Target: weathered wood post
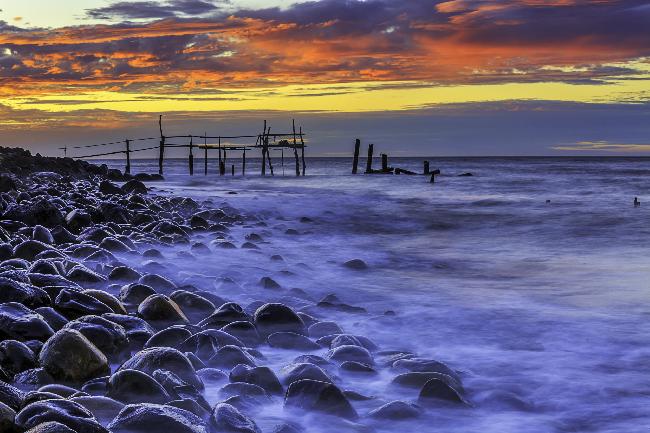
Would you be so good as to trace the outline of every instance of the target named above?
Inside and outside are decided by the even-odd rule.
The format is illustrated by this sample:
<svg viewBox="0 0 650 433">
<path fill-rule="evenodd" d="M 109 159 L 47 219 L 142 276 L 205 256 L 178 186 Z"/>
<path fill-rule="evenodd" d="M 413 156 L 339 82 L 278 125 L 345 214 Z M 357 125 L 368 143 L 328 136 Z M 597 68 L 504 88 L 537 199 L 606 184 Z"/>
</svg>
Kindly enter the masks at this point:
<svg viewBox="0 0 650 433">
<path fill-rule="evenodd" d="M 246 150 L 244 147 L 243 151 L 242 162 L 242 176 L 246 175 L 245 174 L 246 168 Z"/>
<path fill-rule="evenodd" d="M 284 161 L 284 148 L 281 148 L 281 160 L 282 176 L 286 175 L 285 174 Z"/>
<path fill-rule="evenodd" d="M 189 170 L 191 177 L 194 173 L 194 166 L 193 145 L 193 139 L 192 135 L 190 135 L 189 153 L 188 160 L 189 166 Z"/>
<path fill-rule="evenodd" d="M 130 140 L 126 138 L 125 142 L 126 146 L 126 164 L 125 173 L 130 175 L 131 171 L 130 152 L 131 152 L 130 147 Z"/>
<path fill-rule="evenodd" d="M 302 125 L 299 130 L 299 132 L 301 143 L 301 150 L 302 170 L 302 176 L 305 176 L 306 169 L 305 152 L 305 144 L 303 136 L 302 127 Z"/>
<path fill-rule="evenodd" d="M 430 172 L 430 166 L 429 161 L 424 161 L 423 166 L 424 164 L 423 173 L 424 175 L 428 175 Z"/>
<path fill-rule="evenodd" d="M 265 119 L 264 122 L 264 128 L 262 136 L 260 136 L 261 143 L 262 147 L 262 160 L 261 175 L 264 176 L 266 175 L 266 127 L 267 123 Z"/>
<path fill-rule="evenodd" d="M 223 153 L 223 159 L 221 165 L 221 175 L 225 175 L 226 170 L 226 166 L 227 158 L 226 148 L 224 146 Z"/>
<path fill-rule="evenodd" d="M 266 136 L 265 144 L 267 156 L 268 163 L 271 174 L 271 176 L 274 176 L 274 171 L 272 163 L 272 161 L 269 149 L 269 141 L 270 137 L 271 127 L 269 127 Z"/>
<path fill-rule="evenodd" d="M 161 140 L 160 138 L 159 151 L 159 174 L 162 175 L 163 173 L 163 163 L 164 159 L 165 143 L 165 136 L 163 135 L 162 124 L 162 115 L 160 115 L 159 118 L 159 125 Z"/>
<path fill-rule="evenodd" d="M 204 175 L 207 175 L 208 173 L 208 157 L 207 138 L 207 132 L 204 132 Z"/>
<path fill-rule="evenodd" d="M 221 141 L 221 137 L 219 137 L 218 140 L 219 158 L 218 162 L 219 166 L 219 172 L 220 176 L 223 176 L 225 172 L 225 167 L 223 164 L 222 156 Z"/>
<path fill-rule="evenodd" d="M 369 144 L 368 149 L 367 158 L 366 169 L 365 173 L 367 174 L 372 173 L 372 166 L 373 158 L 374 144 Z"/>
<path fill-rule="evenodd" d="M 293 148 L 295 163 L 295 168 L 296 176 L 300 176 L 300 166 L 297 149 L 296 131 L 295 124 L 295 120 L 296 119 L 292 120 L 293 130 Z"/>
<path fill-rule="evenodd" d="M 435 176 L 441 173 L 439 169 L 437 169 L 430 172 L 431 176 L 430 179 L 430 183 L 435 183 Z"/>
<path fill-rule="evenodd" d="M 235 174 L 235 166 L 236 165 L 232 164 L 231 169 L 231 176 L 234 176 Z"/>
<path fill-rule="evenodd" d="M 384 153 L 381 154 L 382 172 L 384 172 L 385 173 L 389 171 L 388 166 L 388 155 Z"/>
<path fill-rule="evenodd" d="M 352 174 L 357 174 L 358 166 L 361 141 L 360 139 L 356 139 L 354 152 L 353 163 Z"/>
</svg>

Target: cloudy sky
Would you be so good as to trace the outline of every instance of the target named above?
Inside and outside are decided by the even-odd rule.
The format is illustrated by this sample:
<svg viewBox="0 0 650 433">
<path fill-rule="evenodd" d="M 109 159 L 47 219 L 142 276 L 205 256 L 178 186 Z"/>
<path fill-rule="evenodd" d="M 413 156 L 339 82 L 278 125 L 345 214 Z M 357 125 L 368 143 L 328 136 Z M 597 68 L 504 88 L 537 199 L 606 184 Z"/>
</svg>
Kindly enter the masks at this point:
<svg viewBox="0 0 650 433">
<path fill-rule="evenodd" d="M 263 0 L 171 0 L 151 1 L 67 0 L 0 0 L 0 144 L 25 146 L 52 155 L 61 146 L 153 135 L 158 113 L 165 113 L 168 134 L 207 133 L 215 134 L 256 133 L 267 118 L 276 131 L 285 128 L 294 117 L 310 133 L 311 155 L 347 155 L 356 136 L 396 155 L 650 155 L 650 4 L 644 0 L 328 0 L 304 2 Z"/>
</svg>

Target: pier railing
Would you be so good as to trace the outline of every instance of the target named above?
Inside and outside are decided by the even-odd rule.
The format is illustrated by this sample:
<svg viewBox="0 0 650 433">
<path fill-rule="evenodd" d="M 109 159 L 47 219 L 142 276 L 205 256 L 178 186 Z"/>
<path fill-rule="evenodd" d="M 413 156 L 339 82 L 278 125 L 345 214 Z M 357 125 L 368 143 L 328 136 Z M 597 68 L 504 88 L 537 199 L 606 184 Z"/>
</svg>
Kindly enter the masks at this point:
<svg viewBox="0 0 650 433">
<path fill-rule="evenodd" d="M 292 132 L 272 132 L 265 119 L 262 133 L 243 135 L 209 135 L 205 133 L 198 135 L 191 134 L 185 135 L 165 135 L 163 131 L 161 114 L 159 118 L 159 125 L 160 135 L 156 137 L 132 138 L 117 141 L 95 144 L 61 147 L 65 155 L 77 159 L 86 159 L 125 154 L 125 173 L 131 174 L 131 154 L 158 149 L 158 158 L 159 174 L 163 175 L 166 150 L 176 148 L 188 148 L 188 164 L 190 176 L 194 174 L 194 149 L 203 150 L 204 156 L 204 174 L 208 175 L 208 163 L 209 151 L 218 150 L 219 175 L 226 175 L 227 152 L 242 151 L 242 175 L 246 170 L 246 152 L 259 149 L 262 157 L 261 176 L 266 175 L 267 165 L 271 175 L 275 175 L 270 150 L 281 150 L 282 165 L 284 166 L 284 150 L 293 150 L 296 176 L 305 176 L 306 169 L 305 150 L 306 146 L 305 141 L 306 134 L 300 126 L 297 131 L 295 121 L 292 121 Z M 89 149 L 99 149 L 117 145 L 124 145 L 123 149 L 113 151 L 95 152 Z M 228 143 L 227 140 L 250 140 L 250 143 L 238 144 Z M 68 155 L 68 149 L 87 152 L 79 155 Z M 235 166 L 231 165 L 231 172 L 234 176 Z M 208 145 L 208 140 L 217 141 Z M 146 147 L 132 147 L 138 144 Z M 151 142 L 158 142 L 154 145 L 150 145 Z"/>
</svg>

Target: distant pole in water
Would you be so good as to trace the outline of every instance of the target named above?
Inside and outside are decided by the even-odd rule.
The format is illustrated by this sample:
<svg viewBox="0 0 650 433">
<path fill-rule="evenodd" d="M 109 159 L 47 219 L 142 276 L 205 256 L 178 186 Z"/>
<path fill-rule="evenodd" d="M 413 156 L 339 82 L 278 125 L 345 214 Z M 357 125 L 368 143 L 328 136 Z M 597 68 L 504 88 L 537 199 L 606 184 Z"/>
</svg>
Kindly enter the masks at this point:
<svg viewBox="0 0 650 433">
<path fill-rule="evenodd" d="M 300 137 L 301 143 L 301 150 L 302 170 L 302 176 L 305 176 L 306 170 L 305 149 L 305 144 L 302 131 L 302 125 L 299 130 Z"/>
<path fill-rule="evenodd" d="M 223 176 L 225 172 L 225 169 L 222 163 L 223 163 L 222 158 L 221 139 L 219 136 L 218 141 L 219 157 L 218 161 L 219 167 L 219 172 L 220 176 Z"/>
<path fill-rule="evenodd" d="M 357 174 L 358 166 L 361 141 L 360 139 L 356 139 L 355 142 L 355 147 L 354 152 L 353 163 L 352 174 Z"/>
<path fill-rule="evenodd" d="M 163 173 L 163 163 L 164 159 L 165 143 L 165 136 L 163 135 L 162 124 L 162 115 L 159 115 L 159 120 L 160 138 L 161 136 L 159 147 L 159 174 L 162 175 Z"/>
<path fill-rule="evenodd" d="M 270 153 L 268 145 L 269 143 L 269 139 L 271 130 L 270 126 L 267 131 L 266 139 L 265 142 L 267 157 L 267 159 L 271 175 L 272 176 L 274 176 L 274 171 L 273 167 Z"/>
<path fill-rule="evenodd" d="M 430 179 L 430 183 L 435 183 L 435 176 L 440 174 L 440 170 L 438 169 L 437 169 L 430 172 L 431 176 Z"/>
<path fill-rule="evenodd" d="M 428 175 L 430 172 L 430 166 L 429 161 L 424 161 L 423 166 L 424 164 L 423 173 L 424 175 Z"/>
<path fill-rule="evenodd" d="M 366 169 L 365 173 L 367 173 L 367 174 L 372 172 L 372 162 L 373 158 L 374 144 L 369 144 L 368 148 L 367 159 Z"/>
<path fill-rule="evenodd" d="M 204 175 L 207 175 L 208 173 L 208 157 L 207 138 L 207 132 L 204 132 Z"/>
<path fill-rule="evenodd" d="M 300 176 L 300 166 L 297 149 L 296 130 L 295 124 L 295 120 L 296 119 L 292 120 L 293 134 L 293 149 L 295 162 L 295 166 L 296 176 Z"/>
<path fill-rule="evenodd" d="M 190 176 L 194 174 L 194 165 L 193 146 L 193 139 L 192 135 L 190 135 L 189 154 L 188 159 Z"/>
<path fill-rule="evenodd" d="M 634 205 L 635 207 L 639 207 L 641 204 L 639 200 L 638 201 L 638 197 L 635 197 L 634 200 Z"/>
<path fill-rule="evenodd" d="M 382 172 L 387 172 L 389 171 L 388 166 L 388 155 L 384 153 L 382 153 L 381 156 L 382 168 Z"/>
<path fill-rule="evenodd" d="M 281 160 L 282 174 L 283 178 L 285 176 L 284 159 L 284 150 L 282 147 L 281 152 Z"/>
<path fill-rule="evenodd" d="M 126 138 L 125 142 L 126 146 L 126 164 L 125 173 L 130 175 L 131 171 L 130 154 L 130 140 Z"/>
<path fill-rule="evenodd" d="M 262 158 L 261 175 L 264 176 L 266 175 L 266 138 L 267 122 L 268 121 L 264 120 L 264 126 L 263 133 L 260 137 L 262 149 Z"/>
<path fill-rule="evenodd" d="M 244 147 L 243 151 L 242 160 L 242 176 L 246 175 L 245 174 L 246 168 L 246 150 Z"/>
<path fill-rule="evenodd" d="M 232 164 L 231 169 L 231 175 L 234 176 L 235 174 L 235 166 L 236 165 Z"/>
</svg>

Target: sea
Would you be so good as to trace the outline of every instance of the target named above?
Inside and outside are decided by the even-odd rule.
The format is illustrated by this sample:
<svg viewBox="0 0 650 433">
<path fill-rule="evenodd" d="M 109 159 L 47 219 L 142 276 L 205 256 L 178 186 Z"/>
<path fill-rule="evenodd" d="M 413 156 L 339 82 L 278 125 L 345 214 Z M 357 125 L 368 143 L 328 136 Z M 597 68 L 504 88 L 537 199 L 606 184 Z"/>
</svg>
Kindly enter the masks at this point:
<svg viewBox="0 0 650 433">
<path fill-rule="evenodd" d="M 227 176 L 218 176 L 217 161 L 210 158 L 206 176 L 202 159 L 195 159 L 195 174 L 189 176 L 187 159 L 165 160 L 165 181 L 150 184 L 154 193 L 188 196 L 226 209 L 233 208 L 247 217 L 247 223 L 232 229 L 227 238 L 239 247 L 252 232 L 263 237 L 258 250 L 238 248 L 186 255 L 189 245 L 164 248 L 166 274 L 180 283 L 191 284 L 242 304 L 284 298 L 296 308 L 312 311 L 314 302 L 332 293 L 346 303 L 366 309 L 366 313 L 323 311 L 320 318 L 335 321 L 349 334 L 367 336 L 383 351 L 406 351 L 443 362 L 460 373 L 469 404 L 422 406 L 419 418 L 404 420 L 375 420 L 367 414 L 393 399 L 418 404 L 418 389 L 403 388 L 390 383 L 399 372 L 379 365 L 377 374 L 355 375 L 332 371 L 338 386 L 373 398 L 351 402 L 361 417 L 356 423 L 333 423 L 328 417 L 297 413 L 282 408 L 282 398 L 252 416 L 265 433 L 286 419 L 301 425 L 309 432 L 360 431 L 397 432 L 638 432 L 650 430 L 650 159 L 585 157 L 391 158 L 390 165 L 422 173 L 424 159 L 441 172 L 432 184 L 425 175 L 351 175 L 352 158 L 306 158 L 306 176 L 295 177 L 293 158 L 274 159 L 274 176 L 260 177 L 260 160 L 248 158 L 245 176 L 239 158 L 227 161 Z M 281 349 L 265 350 L 266 364 L 277 372 L 301 353 Z M 309 299 L 271 293 L 258 283 L 266 275 L 288 289 L 302 289 Z M 132 172 L 157 172 L 156 160 L 133 160 Z M 361 259 L 369 265 L 366 270 L 349 269 L 342 264 L 351 259 Z M 219 389 L 207 389 L 211 404 L 220 400 Z M 208 243 L 212 237 L 198 233 L 194 241 Z M 123 161 L 110 160 L 105 163 L 123 170 Z M 223 284 L 226 276 L 237 284 Z M 279 254 L 283 261 L 270 259 Z"/>
</svg>

